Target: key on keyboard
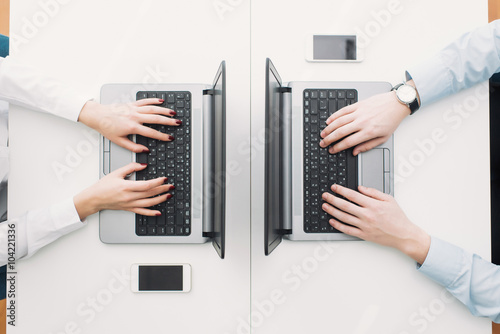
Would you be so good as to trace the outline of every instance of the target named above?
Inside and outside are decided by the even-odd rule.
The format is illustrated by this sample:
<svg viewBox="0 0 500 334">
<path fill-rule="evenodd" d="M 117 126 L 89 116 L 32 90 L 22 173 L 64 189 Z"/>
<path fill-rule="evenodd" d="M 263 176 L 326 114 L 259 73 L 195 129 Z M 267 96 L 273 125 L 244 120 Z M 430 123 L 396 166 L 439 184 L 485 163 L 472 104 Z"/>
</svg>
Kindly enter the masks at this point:
<svg viewBox="0 0 500 334">
<path fill-rule="evenodd" d="M 304 137 L 303 153 L 304 159 L 304 207 L 304 233 L 339 233 L 329 223 L 330 216 L 321 208 L 323 202 L 321 198 L 323 192 L 329 192 L 332 184 L 347 186 L 348 159 L 357 159 L 352 156 L 352 150 L 343 151 L 333 155 L 328 152 L 328 148 L 321 148 L 318 143 L 321 139 L 320 133 L 325 126 L 327 118 L 342 107 L 355 103 L 357 99 L 357 90 L 305 89 L 304 94 L 304 107 L 303 111 Z"/>
<path fill-rule="evenodd" d="M 175 118 L 182 121 L 181 126 L 169 126 L 153 124 L 145 124 L 150 127 L 173 136 L 174 140 L 169 142 L 165 142 L 137 135 L 136 142 L 148 147 L 151 152 L 136 154 L 136 160 L 140 163 L 147 163 L 148 167 L 142 171 L 136 173 L 136 180 L 147 180 L 159 177 L 168 177 L 168 183 L 175 185 L 175 190 L 169 192 L 174 196 L 165 202 L 150 208 L 161 212 L 162 216 L 145 216 L 136 214 L 136 234 L 140 236 L 186 236 L 191 234 L 191 209 L 190 205 L 191 187 L 191 145 L 191 93 L 186 91 L 160 92 L 143 91 L 137 93 L 137 100 L 154 97 L 166 100 L 160 106 L 175 110 L 177 114 Z"/>
</svg>

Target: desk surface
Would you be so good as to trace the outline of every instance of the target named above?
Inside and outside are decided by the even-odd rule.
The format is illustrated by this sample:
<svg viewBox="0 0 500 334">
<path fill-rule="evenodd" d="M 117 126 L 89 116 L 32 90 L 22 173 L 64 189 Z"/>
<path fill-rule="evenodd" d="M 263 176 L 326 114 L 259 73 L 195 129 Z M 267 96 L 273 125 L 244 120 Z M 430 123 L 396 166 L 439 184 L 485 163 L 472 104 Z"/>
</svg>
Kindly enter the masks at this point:
<svg viewBox="0 0 500 334">
<path fill-rule="evenodd" d="M 50 11 L 34 0 L 12 3 L 11 33 L 27 37 L 13 47 L 13 54 L 98 98 L 100 85 L 111 82 L 210 82 L 221 59 L 228 61 L 228 160 L 238 167 L 229 180 L 227 199 L 227 259 L 220 260 L 210 245 L 105 245 L 99 241 L 97 216 L 90 217 L 88 226 L 48 246 L 32 258 L 18 262 L 18 327 L 8 333 L 66 333 L 73 323 L 85 333 L 134 332 L 154 332 L 163 327 L 182 333 L 246 333 L 250 321 L 258 333 L 416 333 L 425 327 L 425 333 L 487 333 L 492 329 L 488 320 L 473 318 L 463 306 L 443 295 L 443 289 L 415 271 L 415 263 L 394 251 L 364 242 L 284 242 L 269 258 L 263 255 L 263 172 L 264 152 L 260 134 L 264 126 L 264 59 L 271 56 L 284 80 L 380 80 L 397 83 L 406 67 L 431 55 L 454 37 L 487 21 L 487 1 L 457 7 L 453 1 L 348 1 L 201 1 L 197 2 L 143 1 L 139 4 L 120 1 L 67 2 Z M 474 88 L 420 111 L 403 123 L 396 133 L 396 168 L 401 178 L 395 189 L 397 200 L 411 219 L 434 234 L 489 258 L 488 101 L 479 99 L 473 113 L 456 128 L 443 120 L 443 112 L 474 97 Z M 11 119 L 11 173 L 9 201 L 11 216 L 47 205 L 75 194 L 98 179 L 98 149 L 86 127 L 12 106 Z M 122 280 L 134 262 L 187 262 L 193 266 L 193 290 L 188 294 L 134 294 Z M 314 64 L 304 61 L 306 33 L 342 33 L 358 29 L 370 34 L 364 62 L 355 64 Z M 63 162 L 70 150 L 85 142 L 93 145 L 92 152 L 59 181 L 52 163 Z M 418 164 L 419 142 L 432 137 L 434 128 L 442 128 L 448 138 Z M 391 3 L 399 3 L 400 13 L 383 19 L 377 14 Z M 294 271 L 297 265 L 310 271 L 300 278 Z M 403 168 L 410 159 L 417 162 L 409 172 Z M 474 170 L 474 182 L 460 182 Z M 474 162 L 467 153 L 474 149 L 478 153 Z M 476 199 L 473 206 L 467 204 L 471 195 Z M 37 25 L 30 32 L 26 22 Z M 432 313 L 425 319 L 422 309 Z M 415 43 L 423 46 L 413 53 Z M 449 15 L 449 7 L 454 7 L 454 16 Z"/>
<path fill-rule="evenodd" d="M 283 241 L 271 255 L 265 257 L 263 242 L 264 192 L 261 185 L 264 178 L 264 148 L 256 146 L 252 167 L 252 297 L 255 314 L 264 315 L 257 333 L 444 333 L 492 333 L 489 320 L 475 318 L 457 301 L 448 302 L 442 288 L 416 271 L 414 262 L 393 250 L 365 242 L 332 242 L 328 243 Z M 394 84 L 400 82 L 407 67 L 424 60 L 462 33 L 487 22 L 487 1 L 457 6 L 451 1 L 320 1 L 295 2 L 283 1 L 252 1 L 252 142 L 259 144 L 260 132 L 264 125 L 265 58 L 270 57 L 284 81 L 388 81 Z M 457 244 L 486 258 L 490 258 L 489 233 L 489 173 L 488 100 L 477 96 L 474 88 L 421 110 L 404 121 L 395 134 L 396 198 L 410 219 L 434 235 Z M 305 44 L 307 33 L 340 33 L 363 32 L 366 46 L 364 62 L 358 63 L 309 63 L 305 61 Z M 462 105 L 474 104 L 469 116 L 458 125 L 447 122 L 442 116 L 456 105 Z M 423 151 L 422 143 L 428 143 L 435 129 L 441 129 L 446 139 Z M 271 301 L 274 294 L 272 316 L 266 316 L 266 311 L 260 304 Z M 398 4 L 396 14 L 389 14 L 390 4 Z M 473 182 L 466 176 L 476 169 Z M 473 150 L 478 160 L 468 158 Z"/>
<path fill-rule="evenodd" d="M 87 226 L 43 249 L 33 257 L 18 263 L 18 325 L 15 330 L 9 327 L 9 333 L 58 333 L 67 331 L 75 326 L 84 333 L 156 333 L 160 328 L 174 329 L 178 333 L 232 333 L 237 326 L 239 317 L 245 318 L 249 315 L 250 287 L 250 177 L 249 154 L 240 152 L 239 144 L 249 139 L 250 119 L 249 4 L 244 2 L 220 18 L 211 1 L 154 1 L 129 2 L 115 1 L 67 2 L 52 10 L 53 14 L 44 22 L 46 10 L 36 1 L 12 3 L 12 35 L 23 36 L 28 41 L 13 47 L 13 54 L 98 99 L 100 87 L 106 83 L 120 82 L 139 83 L 211 83 L 222 59 L 227 61 L 228 129 L 227 161 L 234 167 L 227 189 L 227 229 L 226 258 L 221 260 L 210 243 L 199 245 L 108 245 L 99 241 L 97 215 L 90 217 Z M 90 132 L 81 124 L 75 124 L 54 117 L 12 107 L 10 123 L 11 139 L 10 215 L 15 216 L 30 208 L 43 207 L 74 194 L 98 180 L 98 148 L 95 141 L 96 133 Z M 192 267 L 192 289 L 190 293 L 172 294 L 137 294 L 131 292 L 127 277 L 132 263 L 190 263 Z M 62 183 L 52 167 L 55 162 L 64 164 L 69 150 L 77 150 L 80 144 L 93 149 L 70 173 L 60 175 Z M 26 21 L 36 25 L 30 36 Z"/>
</svg>

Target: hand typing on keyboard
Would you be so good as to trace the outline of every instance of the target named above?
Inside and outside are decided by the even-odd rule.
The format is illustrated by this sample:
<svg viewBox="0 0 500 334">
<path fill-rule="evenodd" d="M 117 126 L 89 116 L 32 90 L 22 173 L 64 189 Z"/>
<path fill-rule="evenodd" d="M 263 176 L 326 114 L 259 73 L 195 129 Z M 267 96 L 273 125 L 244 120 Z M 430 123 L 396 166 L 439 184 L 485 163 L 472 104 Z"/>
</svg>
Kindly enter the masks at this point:
<svg viewBox="0 0 500 334">
<path fill-rule="evenodd" d="M 322 197 L 324 201 L 322 209 L 334 218 L 329 221 L 334 228 L 344 233 L 369 241 L 395 248 L 409 256 L 422 265 L 430 248 L 430 236 L 423 230 L 411 222 L 406 216 L 392 196 L 383 193 L 375 189 L 361 186 L 358 187 L 359 192 L 337 185 L 333 185 L 330 190 L 346 199 L 343 199 L 328 192 L 323 193 Z"/>
<path fill-rule="evenodd" d="M 117 144 L 136 153 L 140 153 L 149 150 L 146 146 L 135 143 L 127 137 L 134 134 L 163 141 L 170 141 L 173 139 L 171 135 L 163 133 L 157 130 L 144 125 L 145 123 L 172 126 L 179 126 L 182 122 L 173 118 L 177 112 L 167 108 L 156 106 L 157 104 L 161 104 L 165 101 L 157 98 L 148 98 L 125 104 L 103 105 L 93 101 L 88 101 L 82 109 L 78 121 L 98 131 L 105 137 Z"/>
<path fill-rule="evenodd" d="M 329 152 L 333 154 L 354 147 L 353 152 L 354 155 L 367 151 L 387 141 L 392 134 L 404 118 L 410 114 L 409 108 L 398 101 L 394 91 L 380 94 L 367 99 L 345 107 L 331 115 L 326 121 L 327 125 L 320 135 L 322 139 L 320 143 L 320 147 L 326 147 L 330 145 Z"/>
<path fill-rule="evenodd" d="M 166 193 L 172 190 L 174 186 L 170 184 L 166 184 L 167 178 L 161 177 L 145 181 L 137 181 L 125 180 L 125 177 L 129 174 L 143 170 L 148 166 L 145 164 L 131 163 L 109 174 L 90 187 L 86 189 L 74 197 L 75 207 L 82 221 L 88 216 L 101 210 L 125 210 L 147 216 L 157 216 L 162 213 L 158 210 L 153 210 L 149 208 L 164 202 L 173 196 Z"/>
</svg>

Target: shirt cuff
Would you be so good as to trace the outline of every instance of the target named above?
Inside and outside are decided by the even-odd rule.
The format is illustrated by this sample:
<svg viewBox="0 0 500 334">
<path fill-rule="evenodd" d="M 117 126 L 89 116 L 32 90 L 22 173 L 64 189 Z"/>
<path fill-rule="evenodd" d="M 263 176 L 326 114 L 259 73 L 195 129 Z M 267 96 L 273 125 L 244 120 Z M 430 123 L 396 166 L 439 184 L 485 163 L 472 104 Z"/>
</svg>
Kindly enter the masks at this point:
<svg viewBox="0 0 500 334">
<path fill-rule="evenodd" d="M 464 263 L 467 262 L 467 253 L 461 248 L 431 236 L 431 245 L 427 257 L 422 265 L 416 265 L 419 271 L 446 288 L 450 288 L 463 273 L 465 269 Z"/>
<path fill-rule="evenodd" d="M 439 54 L 407 70 L 412 78 L 420 98 L 420 107 L 438 100 L 452 93 L 450 83 L 451 79 L 446 66 Z"/>
<path fill-rule="evenodd" d="M 79 217 L 72 198 L 69 198 L 61 202 L 52 206 L 48 209 L 49 219 L 43 222 L 44 210 L 40 211 L 28 212 L 27 222 L 29 233 L 26 233 L 28 246 L 27 255 L 28 257 L 36 253 L 39 249 L 56 240 L 60 237 L 76 230 L 82 227 L 86 224 L 85 220 L 82 222 Z M 41 225 L 40 222 L 45 223 L 46 227 Z"/>
</svg>

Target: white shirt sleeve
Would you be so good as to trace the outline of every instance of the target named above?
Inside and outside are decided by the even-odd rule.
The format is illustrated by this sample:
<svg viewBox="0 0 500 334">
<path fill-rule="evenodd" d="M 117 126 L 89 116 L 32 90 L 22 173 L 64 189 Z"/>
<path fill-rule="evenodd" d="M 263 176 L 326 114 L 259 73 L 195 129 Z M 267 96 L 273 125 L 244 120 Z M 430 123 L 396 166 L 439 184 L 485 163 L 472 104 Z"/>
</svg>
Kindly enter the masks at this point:
<svg viewBox="0 0 500 334">
<path fill-rule="evenodd" d="M 38 111 L 55 115 L 76 122 L 84 105 L 90 98 L 79 94 L 62 83 L 43 74 L 11 57 L 0 58 L 0 99 Z M 64 235 L 84 226 L 80 220 L 72 199 L 63 202 L 44 209 L 31 211 L 20 217 L 12 219 L 0 224 L 0 265 L 6 264 L 8 259 L 8 244 L 9 226 L 16 225 L 14 258 L 18 259 L 31 256 L 44 246 Z M 2 185 L 8 172 L 8 149 L 4 143 L 0 143 L 0 162 L 6 171 L 0 168 Z M 6 122 L 3 117 L 0 121 Z M 8 125 L 4 124 L 6 130 Z"/>
<path fill-rule="evenodd" d="M 472 314 L 479 316 L 488 317 L 496 323 L 500 323 L 500 266 L 495 265 L 483 259 L 475 254 L 471 254 L 456 246 L 443 241 L 432 236 L 429 252 L 422 266 L 419 266 L 419 271 L 443 286 L 453 295 L 468 307 Z"/>
<path fill-rule="evenodd" d="M 464 35 L 444 48 L 443 50 L 428 60 L 408 70 L 414 82 L 419 94 L 422 106 L 438 100 L 481 82 L 488 80 L 492 75 L 500 71 L 500 20 L 497 20 Z"/>
<path fill-rule="evenodd" d="M 79 114 L 85 103 L 91 99 L 87 96 L 81 95 L 67 86 L 58 81 L 38 72 L 37 70 L 20 63 L 14 58 L 10 57 L 4 58 L 0 58 L 0 99 L 15 104 L 39 111 L 56 115 L 75 122 L 78 120 Z"/>
<path fill-rule="evenodd" d="M 0 224 L 0 239 L 2 244 L 0 254 L 0 266 L 6 265 L 9 260 L 9 248 L 13 245 L 8 243 L 9 230 L 15 225 L 15 250 L 14 257 L 16 260 L 31 256 L 44 246 L 55 241 L 62 236 L 85 226 L 86 222 L 81 221 L 74 205 L 72 197 L 60 203 L 44 209 L 30 211 L 18 218 L 11 219 Z"/>
</svg>

